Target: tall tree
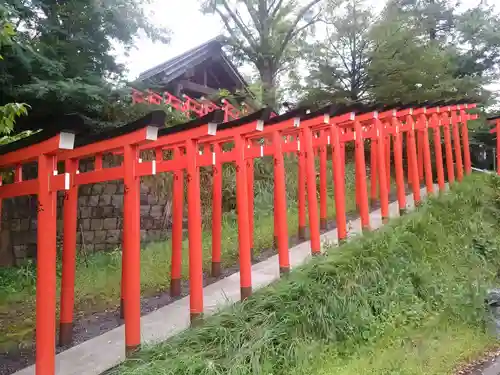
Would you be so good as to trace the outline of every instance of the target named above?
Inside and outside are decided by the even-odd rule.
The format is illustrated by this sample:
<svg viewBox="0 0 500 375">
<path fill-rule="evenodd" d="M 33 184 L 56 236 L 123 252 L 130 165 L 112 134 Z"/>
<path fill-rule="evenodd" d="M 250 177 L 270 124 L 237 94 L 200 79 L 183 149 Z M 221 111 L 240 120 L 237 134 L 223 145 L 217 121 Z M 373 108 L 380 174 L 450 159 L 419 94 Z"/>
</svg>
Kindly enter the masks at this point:
<svg viewBox="0 0 500 375">
<path fill-rule="evenodd" d="M 432 41 L 441 40 L 446 40 L 448 33 L 453 29 L 455 16 L 454 10 L 458 7 L 459 2 L 450 0 L 390 0 L 387 6 L 387 10 L 399 12 L 409 18 L 410 22 L 420 25 L 422 31 L 428 39 Z"/>
<path fill-rule="evenodd" d="M 372 53 L 371 60 L 368 70 L 373 98 L 378 101 L 387 102 L 448 99 L 456 97 L 472 96 L 477 97 L 483 94 L 480 81 L 472 77 L 457 77 L 455 73 L 457 69 L 454 52 L 443 47 L 435 41 L 429 42 L 421 36 L 427 31 L 426 25 L 416 24 L 408 15 L 392 12 L 374 27 L 372 34 L 376 47 Z"/>
<path fill-rule="evenodd" d="M 250 62 L 258 72 L 262 85 L 262 102 L 274 108 L 276 104 L 276 85 L 279 74 L 294 65 L 300 56 L 302 44 L 315 23 L 319 19 L 321 12 L 317 7 L 321 0 L 308 0 L 301 3 L 296 0 L 202 0 L 202 9 L 207 13 L 216 13 L 222 21 L 228 34 L 226 41 L 234 56 L 244 62 Z"/>
<path fill-rule="evenodd" d="M 500 61 L 500 30 L 497 26 L 500 22 L 500 16 L 485 0 L 481 1 L 476 5 L 464 11 L 458 11 L 458 2 L 453 0 L 391 0 L 392 7 L 388 5 L 386 13 L 395 12 L 408 17 L 409 21 L 415 26 L 419 27 L 419 35 L 423 40 L 436 45 L 451 56 L 456 70 L 452 73 L 456 77 L 478 82 L 483 85 L 498 80 L 500 72 L 498 68 Z"/>
<path fill-rule="evenodd" d="M 500 51 L 500 18 L 492 6 L 488 6 L 485 2 L 481 2 L 477 7 L 469 9 L 463 13 L 456 16 L 455 29 L 450 42 L 450 48 L 455 50 L 457 65 L 458 66 L 456 74 L 459 76 L 480 76 L 487 81 L 493 81 L 498 79 L 499 75 Z"/>
<path fill-rule="evenodd" d="M 326 38 L 312 45 L 308 55 L 309 75 L 306 79 L 307 100 L 316 102 L 321 101 L 330 101 L 355 102 L 366 98 L 368 90 L 368 78 L 366 70 L 373 45 L 369 32 L 374 19 L 374 16 L 370 9 L 366 7 L 364 0 L 351 0 L 347 1 L 343 12 L 339 12 L 336 1 L 328 0 L 325 12 L 324 23 L 326 27 Z"/>
<path fill-rule="evenodd" d="M 418 83 L 423 89 L 417 90 L 421 94 L 435 96 L 442 90 L 440 95 L 451 95 L 458 96 L 471 95 L 485 102 L 489 102 L 493 97 L 485 87 L 499 78 L 500 48 L 500 30 L 497 26 L 500 22 L 500 17 L 486 1 L 482 1 L 477 5 L 465 11 L 459 11 L 455 0 L 391 0 L 383 12 L 378 27 L 378 34 L 373 37 L 382 41 L 385 48 L 385 63 L 371 65 L 371 75 L 380 77 L 381 85 L 385 84 L 383 77 L 391 68 L 401 62 L 398 58 L 405 60 L 410 65 L 400 65 L 398 69 L 408 78 L 412 71 L 415 78 L 411 87 Z M 402 28 L 403 32 L 398 32 L 395 38 L 388 38 L 379 31 L 388 28 L 391 22 L 395 28 Z M 437 81 L 430 87 L 432 76 Z M 387 60 L 393 53 L 396 58 Z M 402 43 L 405 36 L 409 37 Z M 428 83 L 423 82 L 428 77 Z"/>
<path fill-rule="evenodd" d="M 27 114 L 27 106 L 23 103 L 5 103 L 0 106 L 0 133 L 7 134 L 11 132 L 14 126 L 15 121 L 17 117 Z M 14 27 L 7 19 L 7 14 L 4 9 L 0 8 L 0 52 L 2 47 L 7 46 L 12 44 L 12 38 L 15 34 Z M 4 60 L 0 53 L 0 61 Z M 0 140 L 1 144 L 3 136 Z"/>
<path fill-rule="evenodd" d="M 143 7 L 145 0 L 6 0 L 6 9 L 9 22 L 14 25 L 15 36 L 12 45 L 3 51 L 5 60 L 0 69 L 0 90 L 2 101 L 15 101 L 21 98 L 31 106 L 33 115 L 46 113 L 71 112 L 78 112 L 91 117 L 98 117 L 109 100 L 113 87 L 110 82 L 115 82 L 123 75 L 124 67 L 116 62 L 113 46 L 117 44 L 123 46 L 126 50 L 132 47 L 134 38 L 140 32 L 144 32 L 150 37 L 156 40 L 166 41 L 168 36 L 166 30 L 157 29 L 148 23 Z"/>
</svg>

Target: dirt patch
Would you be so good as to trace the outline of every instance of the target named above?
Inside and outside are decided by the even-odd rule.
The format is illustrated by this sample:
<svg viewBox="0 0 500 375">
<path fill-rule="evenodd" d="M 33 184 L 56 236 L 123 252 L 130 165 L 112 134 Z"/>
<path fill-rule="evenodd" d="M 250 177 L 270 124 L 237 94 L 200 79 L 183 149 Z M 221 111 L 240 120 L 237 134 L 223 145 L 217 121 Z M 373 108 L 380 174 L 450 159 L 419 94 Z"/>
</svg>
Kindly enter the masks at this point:
<svg viewBox="0 0 500 375">
<path fill-rule="evenodd" d="M 469 363 L 463 366 L 456 370 L 455 375 L 481 375 L 498 360 L 500 359 L 500 349 L 496 348 L 492 349 L 486 353 L 480 358 Z"/>
<path fill-rule="evenodd" d="M 56 348 L 56 352 L 59 353 L 120 326 L 124 323 L 120 316 L 119 307 L 100 311 L 78 315 L 75 320 L 73 331 L 73 343 L 68 346 Z M 33 340 L 33 346 L 24 348 L 20 348 L 4 353 L 0 353 L 0 375 L 9 375 L 35 363 L 35 344 Z M 141 316 L 146 315 L 179 299 L 189 295 L 189 281 L 183 280 L 181 284 L 181 295 L 178 297 L 171 297 L 168 291 L 163 292 L 150 296 L 141 298 Z M 204 286 L 209 285 L 221 279 L 229 276 L 239 271 L 239 267 L 238 262 L 222 270 L 221 277 L 215 278 L 206 273 L 204 275 Z M 253 260 L 253 264 L 258 263 L 269 258 L 277 253 L 275 249 L 268 249 L 260 250 Z M 292 247 L 305 241 L 300 240 L 297 235 L 289 237 L 289 246 Z M 330 231 L 336 228 L 336 224 L 335 220 L 328 220 L 326 230 L 320 231 L 323 233 Z M 347 222 L 357 219 L 360 215 L 356 212 L 347 214 Z M 371 206 L 371 210 L 377 210 L 381 205 L 377 202 Z M 393 192 L 389 198 L 390 203 L 396 200 L 396 196 Z M 306 238 L 308 238 L 308 232 L 306 232 Z"/>
</svg>

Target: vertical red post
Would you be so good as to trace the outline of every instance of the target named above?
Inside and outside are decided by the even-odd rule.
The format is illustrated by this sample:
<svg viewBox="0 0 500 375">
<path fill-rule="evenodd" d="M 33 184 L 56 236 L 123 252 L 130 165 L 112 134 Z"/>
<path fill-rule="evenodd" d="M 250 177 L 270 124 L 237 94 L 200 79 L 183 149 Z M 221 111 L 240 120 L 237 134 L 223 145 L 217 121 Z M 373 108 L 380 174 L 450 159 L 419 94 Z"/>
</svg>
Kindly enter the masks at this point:
<svg viewBox="0 0 500 375">
<path fill-rule="evenodd" d="M 336 124 L 330 127 L 332 154 L 332 168 L 334 187 L 337 231 L 339 244 L 343 243 L 347 237 L 346 220 L 345 197 L 345 180 L 342 171 L 340 148 L 339 130 Z"/>
<path fill-rule="evenodd" d="M 189 274 L 190 296 L 190 317 L 192 326 L 202 319 L 203 309 L 203 263 L 202 240 L 201 204 L 200 199 L 200 186 L 199 167 L 197 164 L 197 157 L 198 153 L 196 140 L 189 139 L 186 141 L 187 177 L 188 211 L 188 227 L 189 249 Z"/>
<path fill-rule="evenodd" d="M 426 116 L 422 115 L 420 118 L 420 120 L 425 129 L 419 131 L 422 133 L 423 146 L 423 150 L 424 168 L 426 187 L 428 195 L 434 194 L 434 188 L 432 170 L 432 164 L 430 152 L 430 147 L 428 129 L 428 124 Z"/>
<path fill-rule="evenodd" d="M 322 145 L 319 149 L 320 165 L 320 229 L 325 230 L 327 227 L 327 147 Z M 324 136 L 324 132 L 322 132 L 321 135 Z"/>
<path fill-rule="evenodd" d="M 76 257 L 77 214 L 78 188 L 74 183 L 74 179 L 79 161 L 72 159 L 65 160 L 65 172 L 70 174 L 70 186 L 68 191 L 65 191 L 64 197 L 63 216 L 63 239 L 62 272 L 60 314 L 59 345 L 63 347 L 72 343 L 74 296 Z"/>
<path fill-rule="evenodd" d="M 460 117 L 462 121 L 462 135 L 463 145 L 464 161 L 465 173 L 466 175 L 470 175 L 472 171 L 472 167 L 470 153 L 469 139 L 469 135 L 467 123 L 467 115 L 465 111 L 461 109 L 460 116 Z"/>
<path fill-rule="evenodd" d="M 274 155 L 274 170 L 275 192 L 275 214 L 278 226 L 277 239 L 277 243 L 280 273 L 283 274 L 289 273 L 290 265 L 288 243 L 287 211 L 286 202 L 285 174 L 283 153 L 282 150 L 282 139 L 280 134 L 277 131 L 273 133 Z"/>
<path fill-rule="evenodd" d="M 212 206 L 212 260 L 211 275 L 214 277 L 220 277 L 221 273 L 221 252 L 222 230 L 222 164 L 219 162 L 221 153 L 221 148 L 220 144 L 214 144 L 214 154 L 215 162 L 213 166 Z"/>
<path fill-rule="evenodd" d="M 276 213 L 276 189 L 274 186 L 273 193 L 273 243 L 273 250 L 277 250 L 278 248 L 278 226 L 279 226 Z M 267 143 L 270 141 L 266 138 L 265 143 Z"/>
<path fill-rule="evenodd" d="M 384 223 L 388 221 L 389 217 L 389 205 L 388 190 L 386 172 L 385 151 L 384 138 L 384 129 L 382 124 L 380 120 L 376 118 L 375 122 L 375 126 L 377 137 L 377 161 L 380 198 L 382 220 Z"/>
<path fill-rule="evenodd" d="M 94 169 L 97 170 L 102 170 L 103 166 L 103 159 L 102 154 L 96 154 L 95 156 L 95 160 Z"/>
<path fill-rule="evenodd" d="M 340 141 L 340 146 L 339 150 L 341 163 L 341 169 L 342 175 L 345 181 L 346 158 L 345 145 L 345 144 L 346 143 L 341 140 Z M 340 130 L 339 133 L 340 135 Z"/>
<path fill-rule="evenodd" d="M 406 136 L 406 149 L 407 161 L 407 182 L 409 187 L 411 185 L 412 177 L 412 166 L 410 162 L 410 158 L 409 135 L 407 131 Z"/>
<path fill-rule="evenodd" d="M 136 174 L 136 163 L 138 160 L 138 148 L 134 145 L 125 145 L 124 148 L 123 164 L 124 168 L 124 184 L 123 245 L 125 268 L 125 293 L 124 297 L 125 301 L 125 333 L 126 355 L 129 356 L 140 348 L 140 288 L 140 197 L 140 179 Z"/>
<path fill-rule="evenodd" d="M 122 260 L 121 279 L 121 283 L 120 288 L 121 286 L 120 303 L 120 309 L 119 313 L 120 315 L 120 319 L 124 319 L 125 317 L 125 311 L 126 281 L 126 265 L 127 267 L 125 260 L 125 250 L 122 244 Z M 125 235 L 122 231 L 122 242 L 123 244 L 123 239 Z"/>
<path fill-rule="evenodd" d="M 22 165 L 17 165 L 14 170 L 14 182 L 22 182 L 23 180 L 23 170 Z"/>
<path fill-rule="evenodd" d="M 371 176 L 370 185 L 370 190 L 371 206 L 377 201 L 377 172 L 378 174 L 377 167 L 377 140 L 372 137 L 370 144 L 370 178 Z"/>
<path fill-rule="evenodd" d="M 279 226 L 277 218 L 276 209 L 276 203 L 277 199 L 276 194 L 276 190 L 274 187 L 273 192 L 273 221 L 274 219 L 273 226 L 273 249 L 276 250 L 278 249 L 278 233 L 279 229 L 278 228 Z"/>
<path fill-rule="evenodd" d="M 306 170 L 305 155 L 303 151 L 299 149 L 298 154 L 298 194 L 298 217 L 299 223 L 298 232 L 298 236 L 300 240 L 305 240 L 306 236 L 306 217 L 305 210 L 306 188 Z M 296 142 L 298 142 L 300 148 L 300 139 Z"/>
<path fill-rule="evenodd" d="M 402 140 L 402 136 L 400 132 L 399 126 L 399 122 L 397 119 L 393 119 L 394 127 L 395 131 L 393 143 L 394 151 L 394 163 L 395 167 L 396 187 L 398 202 L 399 210 L 399 214 L 402 215 L 406 213 L 406 195 L 404 177 L 403 161 Z"/>
<path fill-rule="evenodd" d="M 385 144 L 386 150 L 385 148 L 386 155 L 385 159 L 386 163 L 386 170 L 387 186 L 389 193 L 391 190 L 391 135 L 389 134 L 388 133 L 385 139 Z"/>
<path fill-rule="evenodd" d="M 437 115 L 434 115 L 432 120 L 433 122 L 433 136 L 435 151 L 435 157 L 437 176 L 439 191 L 443 192 L 445 189 L 444 168 L 443 166 L 442 149 L 441 143 L 440 126 L 439 121 Z"/>
<path fill-rule="evenodd" d="M 454 164 L 452 148 L 450 132 L 449 119 L 447 115 L 443 120 L 445 122 L 443 126 L 444 138 L 445 147 L 446 161 L 448 180 L 449 184 L 453 184 L 455 180 L 454 171 Z"/>
<path fill-rule="evenodd" d="M 126 293 L 127 273 L 127 264 L 125 254 L 125 240 L 126 234 L 123 228 L 122 235 L 122 258 L 121 281 L 121 287 L 120 310 L 120 319 L 125 319 L 125 302 L 127 291 Z M 97 171 L 100 167 L 102 170 L 102 157 L 99 155 L 95 155 L 95 162 L 94 167 Z M 156 156 L 158 159 L 158 151 L 156 151 Z M 123 211 L 123 212 L 125 216 L 125 211 Z M 124 186 L 125 188 L 125 181 Z"/>
<path fill-rule="evenodd" d="M 460 135 L 458 127 L 458 120 L 455 111 L 452 114 L 452 129 L 453 143 L 455 151 L 455 156 L 457 171 L 457 179 L 460 183 L 463 178 L 463 172 L 462 153 L 461 148 Z"/>
<path fill-rule="evenodd" d="M 56 193 L 49 190 L 49 179 L 56 167 L 54 156 L 40 155 L 38 159 L 38 195 L 37 220 L 38 224 L 37 235 L 37 272 L 36 307 L 36 374 L 50 375 L 55 374 L 55 347 L 56 317 Z"/>
<path fill-rule="evenodd" d="M 245 139 L 241 136 L 236 136 L 234 150 L 235 150 L 236 178 L 237 217 L 238 225 L 239 258 L 240 262 L 240 282 L 241 300 L 247 299 L 252 293 L 251 267 L 252 263 L 250 249 L 250 239 L 248 218 L 249 212 L 248 207 L 247 174 L 245 166 Z"/>
<path fill-rule="evenodd" d="M 184 170 L 177 170 L 173 172 L 172 201 L 172 242 L 171 265 L 171 271 L 170 294 L 173 298 L 181 295 L 182 265 L 183 229 L 184 192 Z M 183 156 L 180 148 L 176 147 L 173 153 L 174 160 L 178 160 Z"/>
<path fill-rule="evenodd" d="M 121 287 L 120 310 L 120 319 L 125 319 L 125 302 L 126 294 L 127 272 L 127 265 L 125 257 L 125 237 L 126 235 L 124 229 L 122 232 L 122 258 L 121 281 Z M 94 166 L 95 170 L 102 169 L 102 155 L 98 154 L 95 157 L 95 162 Z M 156 150 L 156 157 L 158 160 L 158 150 Z M 124 184 L 125 186 L 125 181 Z M 125 215 L 125 211 L 124 212 Z"/>
<path fill-rule="evenodd" d="M 303 137 L 306 172 L 307 188 L 308 208 L 309 226 L 310 232 L 311 252 L 314 256 L 320 254 L 321 249 L 318 210 L 317 194 L 316 189 L 316 176 L 314 154 L 312 140 L 312 133 L 310 128 L 304 127 L 301 133 Z"/>
<path fill-rule="evenodd" d="M 418 161 L 416 140 L 414 126 L 414 121 L 412 116 L 408 116 L 407 121 L 411 126 L 407 133 L 408 149 L 408 156 L 409 170 L 411 171 L 411 175 L 409 179 L 412 187 L 414 203 L 416 207 L 421 204 L 420 186 L 420 181 L 418 169 Z"/>
<path fill-rule="evenodd" d="M 421 183 L 424 179 L 424 147 L 423 134 L 422 132 L 417 130 L 416 135 L 417 146 L 417 150 L 418 172 L 419 180 Z"/>
<path fill-rule="evenodd" d="M 370 230 L 369 209 L 368 197 L 367 193 L 366 172 L 365 158 L 363 134 L 361 124 L 357 121 L 355 121 L 354 126 L 355 157 L 356 167 L 356 173 L 358 177 L 357 187 L 359 188 L 359 207 L 362 229 L 364 231 Z"/>
<path fill-rule="evenodd" d="M 248 199 L 248 210 L 249 214 L 248 218 L 249 224 L 249 236 L 250 250 L 252 258 L 254 253 L 254 159 L 252 158 L 246 160 L 247 185 Z"/>
</svg>

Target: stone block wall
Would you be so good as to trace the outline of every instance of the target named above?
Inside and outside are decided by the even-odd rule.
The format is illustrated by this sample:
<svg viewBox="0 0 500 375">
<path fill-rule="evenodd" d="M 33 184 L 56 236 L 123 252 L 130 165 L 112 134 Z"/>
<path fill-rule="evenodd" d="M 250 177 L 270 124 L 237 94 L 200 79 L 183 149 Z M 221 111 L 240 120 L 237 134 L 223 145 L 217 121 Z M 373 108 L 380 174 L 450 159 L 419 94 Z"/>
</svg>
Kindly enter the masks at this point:
<svg viewBox="0 0 500 375">
<path fill-rule="evenodd" d="M 123 207 L 123 181 L 112 181 L 110 182 L 82 186 L 79 188 L 78 211 L 77 247 L 82 251 L 89 252 L 111 250 L 121 246 Z M 36 196 L 5 199 L 2 203 L 2 217 L 0 235 L 0 265 L 20 264 L 27 258 L 36 256 L 37 229 L 36 210 Z M 150 183 L 141 183 L 141 239 L 143 243 L 162 240 L 167 237 L 171 224 L 171 196 L 158 196 L 150 186 L 155 186 Z M 62 216 L 64 197 L 63 192 L 58 193 L 58 240 L 62 238 L 63 223 Z"/>
</svg>

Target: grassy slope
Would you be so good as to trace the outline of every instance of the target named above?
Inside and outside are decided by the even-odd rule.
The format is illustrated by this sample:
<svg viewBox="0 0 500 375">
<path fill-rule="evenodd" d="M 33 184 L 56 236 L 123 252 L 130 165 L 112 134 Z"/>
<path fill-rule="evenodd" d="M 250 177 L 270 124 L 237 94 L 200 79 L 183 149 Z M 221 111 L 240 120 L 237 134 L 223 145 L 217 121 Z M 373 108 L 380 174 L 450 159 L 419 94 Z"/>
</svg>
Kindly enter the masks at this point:
<svg viewBox="0 0 500 375">
<path fill-rule="evenodd" d="M 115 371 L 122 374 L 257 374 L 357 374 L 361 373 L 390 374 L 448 373 L 458 362 L 476 354 L 492 343 L 485 333 L 484 290 L 495 283 L 500 262 L 500 235 L 497 229 L 500 216 L 500 181 L 496 178 L 475 175 L 456 187 L 452 193 L 425 205 L 417 212 L 395 221 L 385 228 L 330 252 L 326 257 L 317 259 L 269 287 L 258 292 L 249 301 L 234 306 L 208 319 L 202 327 L 189 330 L 163 344 L 142 352 L 136 360 L 127 362 Z M 425 371 L 393 370 L 398 367 L 422 367 Z M 410 361 L 402 360 L 402 356 L 412 357 L 421 347 L 418 357 Z M 408 340 L 416 340 L 418 346 L 413 346 Z M 455 346 L 445 349 L 451 341 Z"/>
<path fill-rule="evenodd" d="M 375 343 L 360 347 L 349 356 L 339 356 L 333 348 L 329 348 L 321 353 L 321 358 L 306 371 L 302 367 L 291 373 L 295 375 L 303 374 L 314 375 L 356 375 L 360 374 L 383 375 L 391 374 L 398 375 L 434 375 L 455 374 L 462 363 L 466 364 L 482 355 L 485 350 L 495 345 L 494 338 L 486 333 L 480 328 L 454 321 L 448 321 L 441 316 L 428 318 L 419 328 L 398 329 L 393 335 L 388 334 Z"/>
<path fill-rule="evenodd" d="M 33 264 L 19 269 L 0 269 L 0 351 L 7 350 L 20 345 L 30 345 L 34 331 L 35 314 L 36 270 Z M 121 271 L 121 250 L 91 254 L 85 259 L 80 255 L 77 261 L 75 292 L 77 312 L 88 311 L 97 311 L 116 307 L 119 303 Z M 171 241 L 149 245 L 141 252 L 141 287 L 143 296 L 150 296 L 163 291 L 168 291 L 170 281 Z M 256 181 L 255 190 L 255 216 L 254 247 L 255 251 L 272 248 L 273 239 L 273 215 L 269 209 L 273 204 L 273 186 L 263 181 Z M 222 254 L 223 266 L 234 265 L 237 261 L 237 219 L 234 212 L 224 213 L 222 235 Z M 296 196 L 296 165 L 292 160 L 287 171 L 288 215 L 289 235 L 295 235 L 298 227 L 298 216 Z M 346 186 L 347 190 L 346 207 L 348 211 L 354 211 L 354 167 L 349 164 L 346 175 Z M 208 229 L 203 235 L 204 267 L 206 271 L 210 271 L 211 233 Z M 188 241 L 185 239 L 183 249 L 183 278 L 188 278 Z M 334 218 L 333 188 L 329 177 L 328 208 L 328 217 Z M 327 176 L 331 176 L 331 165 L 329 165 Z M 60 281 L 60 263 L 58 271 L 58 285 Z M 231 181 L 230 175 L 226 180 Z M 204 206 L 211 206 L 210 202 Z"/>
</svg>

